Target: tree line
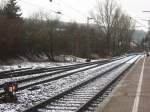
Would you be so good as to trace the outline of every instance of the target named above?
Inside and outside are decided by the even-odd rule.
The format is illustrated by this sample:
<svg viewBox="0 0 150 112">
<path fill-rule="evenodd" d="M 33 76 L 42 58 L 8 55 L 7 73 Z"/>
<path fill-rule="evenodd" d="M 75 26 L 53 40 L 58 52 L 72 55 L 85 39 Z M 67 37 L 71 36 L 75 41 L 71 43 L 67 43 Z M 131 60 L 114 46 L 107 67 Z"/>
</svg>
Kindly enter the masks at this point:
<svg viewBox="0 0 150 112">
<path fill-rule="evenodd" d="M 13 57 L 24 56 L 31 59 L 33 55 L 39 56 L 40 55 L 46 55 L 50 61 L 55 61 L 54 56 L 62 55 L 72 55 L 84 58 L 89 58 L 93 55 L 102 56 L 113 56 L 120 55 L 129 51 L 130 49 L 130 43 L 132 40 L 132 35 L 134 31 L 134 27 L 135 25 L 131 18 L 121 10 L 121 8 L 116 5 L 112 0 L 108 0 L 104 3 L 99 3 L 96 11 L 92 15 L 96 23 L 88 26 L 85 24 L 74 23 L 70 23 L 62 22 L 57 19 L 55 20 L 51 19 L 48 15 L 40 13 L 34 14 L 34 16 L 25 19 L 21 17 L 21 12 L 20 8 L 17 4 L 17 0 L 9 0 L 6 4 L 0 8 L 0 59 L 8 59 Z"/>
</svg>

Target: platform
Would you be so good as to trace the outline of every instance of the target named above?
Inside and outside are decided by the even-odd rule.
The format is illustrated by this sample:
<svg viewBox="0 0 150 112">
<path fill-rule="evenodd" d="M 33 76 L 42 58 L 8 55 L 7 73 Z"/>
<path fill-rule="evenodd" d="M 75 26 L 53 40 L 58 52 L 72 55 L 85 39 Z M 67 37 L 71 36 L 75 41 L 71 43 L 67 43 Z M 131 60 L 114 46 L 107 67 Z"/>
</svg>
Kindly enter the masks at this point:
<svg viewBox="0 0 150 112">
<path fill-rule="evenodd" d="M 97 112 L 150 112 L 150 57 L 145 57 L 140 60 L 132 67 L 124 78 L 120 83 L 114 90 L 111 95 L 103 103 L 99 105 L 99 110 L 98 108 Z"/>
</svg>

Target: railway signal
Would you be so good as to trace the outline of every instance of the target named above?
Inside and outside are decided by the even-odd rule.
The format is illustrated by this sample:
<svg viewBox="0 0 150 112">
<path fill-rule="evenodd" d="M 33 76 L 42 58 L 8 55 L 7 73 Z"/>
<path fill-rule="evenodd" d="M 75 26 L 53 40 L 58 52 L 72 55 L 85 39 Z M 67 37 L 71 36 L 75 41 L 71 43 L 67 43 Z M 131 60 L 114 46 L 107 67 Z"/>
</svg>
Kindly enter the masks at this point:
<svg viewBox="0 0 150 112">
<path fill-rule="evenodd" d="M 4 91 L 4 95 L 2 99 L 4 103 L 5 102 L 16 102 L 17 100 L 16 92 L 17 90 L 17 84 L 14 82 L 6 82 L 3 86 Z"/>
</svg>

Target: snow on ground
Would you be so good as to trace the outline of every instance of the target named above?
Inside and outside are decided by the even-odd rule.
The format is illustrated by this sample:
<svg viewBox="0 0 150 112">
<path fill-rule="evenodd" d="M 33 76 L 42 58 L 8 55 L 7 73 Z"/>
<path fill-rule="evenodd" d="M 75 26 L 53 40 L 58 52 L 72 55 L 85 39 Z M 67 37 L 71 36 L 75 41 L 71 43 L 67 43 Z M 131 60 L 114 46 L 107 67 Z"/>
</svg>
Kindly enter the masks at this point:
<svg viewBox="0 0 150 112">
<path fill-rule="evenodd" d="M 23 68 L 33 68 L 31 69 L 38 68 L 46 68 L 51 67 L 64 66 L 68 65 L 77 64 L 76 62 L 70 62 L 72 63 L 66 62 L 68 63 L 62 63 L 48 62 L 23 62 L 23 63 L 11 65 L 0 65 L 0 71 L 12 70 L 16 69 L 20 69 L 20 67 Z"/>
<path fill-rule="evenodd" d="M 1 104 L 0 107 L 1 111 L 10 111 L 12 112 L 24 110 L 26 108 L 30 107 L 35 104 L 45 100 L 48 98 L 53 96 L 73 86 L 82 81 L 87 80 L 87 78 L 90 78 L 95 76 L 119 64 L 129 59 L 134 56 L 132 56 L 125 58 L 120 61 L 116 61 L 108 64 L 106 64 L 102 66 L 94 68 L 93 69 L 78 73 L 75 74 L 64 78 L 47 83 L 38 85 L 33 87 L 29 89 L 26 89 L 22 91 L 17 92 L 18 99 L 18 103 L 16 104 Z M 37 88 L 36 89 L 32 91 L 33 88 Z M 129 62 L 128 65 L 130 64 Z"/>
<path fill-rule="evenodd" d="M 41 68 L 45 67 L 43 68 L 47 67 L 45 68 L 50 67 L 52 67 L 63 66 L 75 64 L 82 63 L 84 63 L 86 59 L 84 59 L 76 57 L 69 56 L 65 56 L 65 60 L 64 61 L 66 62 L 30 62 L 26 60 L 24 62 L 20 63 L 16 60 L 13 61 L 12 59 L 13 63 L 15 64 L 7 65 L 0 65 L 0 71 L 4 71 L 17 69 L 24 68 Z M 77 59 L 76 60 L 76 62 L 73 62 L 73 58 Z M 60 56 L 59 57 L 60 59 Z"/>
<path fill-rule="evenodd" d="M 13 63 L 17 63 L 16 64 L 6 65 L 0 65 L 0 72 L 3 71 L 18 69 L 23 68 L 34 68 L 32 69 L 37 68 L 41 68 L 54 67 L 63 66 L 75 64 L 81 63 L 85 63 L 86 61 L 86 59 L 81 58 L 70 55 L 67 55 L 63 56 L 65 55 L 61 55 L 59 56 L 55 56 L 60 59 L 57 60 L 61 62 L 30 62 L 26 59 L 25 59 L 22 57 L 24 61 L 24 62 L 19 63 L 19 61 L 15 60 L 13 61 L 12 59 Z M 92 62 L 100 60 L 106 60 L 103 58 L 96 60 L 91 60 Z"/>
<path fill-rule="evenodd" d="M 70 73 L 75 72 L 77 71 L 86 69 L 91 67 L 95 67 L 96 65 L 95 63 L 94 65 L 90 65 L 90 66 L 83 67 L 73 70 L 71 70 L 57 74 L 53 75 L 50 75 L 51 74 L 59 71 L 57 70 L 58 71 L 52 71 L 44 73 L 35 74 L 31 75 L 28 76 L 27 74 L 26 76 L 14 77 L 10 78 L 0 79 L 0 84 L 2 84 L 6 82 L 15 81 L 13 82 L 20 80 L 27 79 L 40 76 L 44 76 L 48 74 L 49 74 L 49 75 L 49 76 L 38 79 L 34 79 L 34 81 L 26 82 L 24 83 L 26 84 L 22 84 L 20 85 L 25 85 L 37 82 L 41 82 L 40 81 L 49 79 L 60 76 Z M 61 71 L 63 70 L 58 70 L 60 71 Z"/>
</svg>

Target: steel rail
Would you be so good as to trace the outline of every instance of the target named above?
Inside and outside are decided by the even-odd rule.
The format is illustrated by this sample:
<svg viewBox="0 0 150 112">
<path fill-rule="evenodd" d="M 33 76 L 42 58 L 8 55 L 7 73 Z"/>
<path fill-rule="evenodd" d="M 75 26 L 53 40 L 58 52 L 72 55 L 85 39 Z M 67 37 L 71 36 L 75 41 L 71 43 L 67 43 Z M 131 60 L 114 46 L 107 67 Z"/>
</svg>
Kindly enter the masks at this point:
<svg viewBox="0 0 150 112">
<path fill-rule="evenodd" d="M 19 69 L 6 71 L 0 72 L 0 79 L 8 78 L 12 77 L 16 77 L 30 75 L 35 74 L 48 72 L 53 71 L 60 70 L 72 67 L 83 65 L 95 64 L 101 62 L 103 62 L 101 63 L 108 61 L 109 63 L 109 60 L 114 60 L 121 59 L 127 56 L 122 56 L 120 57 L 114 57 L 110 59 L 107 59 L 93 62 L 89 62 L 77 64 L 62 66 L 58 67 L 44 68 L 39 68 L 33 69 L 29 68 Z M 21 71 L 24 70 L 26 71 Z"/>
<path fill-rule="evenodd" d="M 119 59 L 122 59 L 123 57 L 119 58 L 115 58 L 111 60 L 102 61 L 98 61 L 94 63 L 89 63 L 89 65 L 86 65 L 80 64 L 80 67 L 79 65 L 77 66 L 73 66 L 69 68 L 65 68 L 62 70 L 51 73 L 49 73 L 42 75 L 37 76 L 25 79 L 22 79 L 15 82 L 19 84 L 23 83 L 36 80 L 43 78 L 44 78 L 54 75 L 68 71 L 69 71 L 80 68 L 93 65 L 95 64 L 99 64 L 96 66 L 94 66 L 80 70 L 73 72 L 63 75 L 59 76 L 49 79 L 42 81 L 32 84 L 18 88 L 18 90 L 21 90 L 32 86 L 44 83 L 55 80 L 65 77 L 66 77 L 73 74 L 84 71 L 89 69 L 93 69 L 92 68 L 100 66 L 107 63 L 115 61 Z M 1 84 L 0 87 L 1 89 L 3 86 L 3 84 Z M 1 94 L 0 92 L 0 96 L 4 93 L 2 92 Z"/>
<path fill-rule="evenodd" d="M 120 77 L 126 73 L 135 63 L 138 59 L 136 60 L 135 61 L 135 62 L 129 65 L 124 71 L 123 71 L 115 78 L 109 83 L 101 90 L 94 96 L 90 99 L 77 110 L 76 112 L 83 112 L 89 108 L 93 101 L 94 101 L 99 97 L 103 95 L 108 89 L 112 87 L 112 85 L 114 85 L 117 80 L 121 78 Z"/>
<path fill-rule="evenodd" d="M 37 85 L 45 83 L 52 81 L 57 80 L 61 78 L 63 78 L 74 74 L 80 72 L 88 70 L 102 65 L 108 63 L 107 61 L 105 62 L 102 63 L 102 62 L 97 65 L 90 67 L 86 68 L 73 72 L 58 76 L 48 79 L 37 82 L 35 82 L 31 84 L 23 86 L 18 88 L 18 91 L 31 87 Z M 34 81 L 38 79 L 43 78 L 57 74 L 72 70 L 73 70 L 76 68 L 74 67 L 68 70 L 68 68 L 65 69 L 60 71 L 56 71 L 56 72 L 43 75 L 41 75 L 37 77 L 33 77 L 29 78 L 16 81 L 17 84 L 19 85 L 19 84 L 31 81 Z M 2 92 L 1 91 L 0 96 L 4 95 L 4 92 Z M 2 83 L 0 86 L 1 90 L 3 86 L 3 85 Z M 79 66 L 81 67 L 79 68 L 86 67 L 82 65 L 83 66 Z M 92 64 L 88 65 L 86 66 L 92 66 L 90 65 Z M 92 65 L 94 65 L 93 63 Z"/>
<path fill-rule="evenodd" d="M 91 64 L 102 63 L 110 60 L 101 60 L 99 61 L 91 62 L 87 63 L 83 63 L 71 65 L 64 66 L 58 67 L 45 68 L 31 69 L 27 68 L 29 69 L 25 69 L 26 71 L 11 70 L 6 72 L 0 72 L 0 79 L 8 78 L 12 77 L 16 77 L 30 75 L 39 73 L 43 73 L 53 71 L 67 69 L 68 68 L 84 66 Z"/>
<path fill-rule="evenodd" d="M 62 97 L 67 94 L 68 94 L 73 91 L 79 88 L 80 87 L 81 87 L 87 84 L 92 81 L 93 81 L 98 78 L 101 77 L 107 73 L 117 68 L 125 63 L 133 58 L 133 57 L 127 60 L 128 61 L 123 62 L 118 65 L 114 67 L 109 69 L 110 70 L 107 70 L 92 78 L 78 84 L 79 85 L 75 85 L 75 86 L 70 88 L 63 92 L 58 94 L 53 97 L 49 98 L 49 99 L 34 106 L 24 111 L 25 112 L 35 112 L 39 109 L 46 106 L 48 104 Z"/>
</svg>

